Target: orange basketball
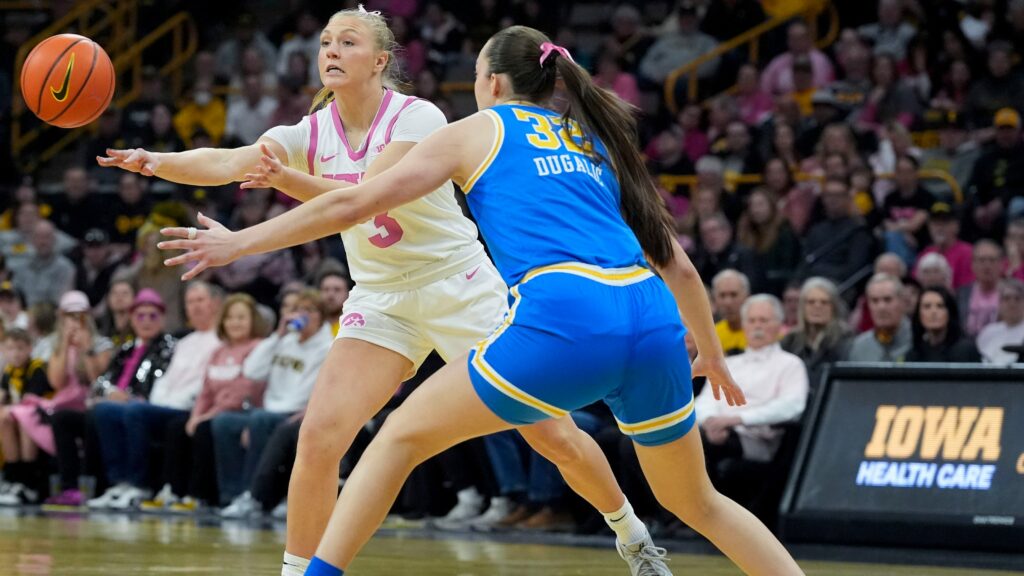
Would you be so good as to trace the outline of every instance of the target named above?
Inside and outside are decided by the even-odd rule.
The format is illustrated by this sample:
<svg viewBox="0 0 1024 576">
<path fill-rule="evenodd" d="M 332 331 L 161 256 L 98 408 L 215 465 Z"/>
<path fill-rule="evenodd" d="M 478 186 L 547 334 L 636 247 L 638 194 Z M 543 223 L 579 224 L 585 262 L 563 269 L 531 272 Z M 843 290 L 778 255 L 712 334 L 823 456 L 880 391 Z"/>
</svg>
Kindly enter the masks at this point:
<svg viewBox="0 0 1024 576">
<path fill-rule="evenodd" d="M 86 125 L 98 118 L 111 102 L 115 87 L 115 71 L 107 54 L 98 44 L 83 36 L 72 34 L 60 34 L 48 38 L 37 45 L 29 54 L 25 61 L 21 72 L 20 83 L 22 95 L 29 109 L 44 122 L 63 128 L 72 128 Z"/>
</svg>

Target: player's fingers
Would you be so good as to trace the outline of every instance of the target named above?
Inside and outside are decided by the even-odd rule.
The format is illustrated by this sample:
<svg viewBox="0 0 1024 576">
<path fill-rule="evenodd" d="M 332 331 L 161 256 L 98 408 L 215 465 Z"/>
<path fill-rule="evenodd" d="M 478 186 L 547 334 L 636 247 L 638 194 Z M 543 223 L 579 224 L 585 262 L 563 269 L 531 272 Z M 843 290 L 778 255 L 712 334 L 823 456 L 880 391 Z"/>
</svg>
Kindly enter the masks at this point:
<svg viewBox="0 0 1024 576">
<path fill-rule="evenodd" d="M 207 260 L 202 260 L 194 267 L 182 275 L 182 281 L 188 281 L 194 278 L 200 274 L 207 269 L 209 265 Z"/>
<path fill-rule="evenodd" d="M 167 227 L 160 230 L 161 234 L 165 236 L 177 238 L 189 238 L 189 229 L 185 227 Z"/>
<path fill-rule="evenodd" d="M 222 224 L 215 220 L 199 212 L 197 215 L 197 219 L 199 223 L 209 229 L 227 229 Z"/>
<path fill-rule="evenodd" d="M 155 176 L 155 169 L 154 164 L 150 162 L 145 162 L 147 163 L 142 164 L 140 172 L 142 174 L 145 176 Z"/>
<path fill-rule="evenodd" d="M 709 379 L 708 383 L 711 384 L 712 388 L 713 396 L 716 401 L 720 400 L 721 396 L 720 395 L 720 388 L 718 384 L 713 382 Z"/>
<path fill-rule="evenodd" d="M 171 267 L 176 266 L 190 262 L 203 260 L 205 258 L 202 252 L 198 251 L 190 251 L 183 254 L 170 258 L 165 259 L 164 262 L 165 266 Z"/>
<path fill-rule="evenodd" d="M 97 163 L 101 166 L 105 167 L 109 167 L 116 166 L 119 162 L 116 158 L 108 157 L 96 156 Z"/>
<path fill-rule="evenodd" d="M 196 240 L 169 240 L 167 241 L 162 241 L 157 244 L 158 249 L 165 250 L 195 250 L 198 248 Z"/>
</svg>

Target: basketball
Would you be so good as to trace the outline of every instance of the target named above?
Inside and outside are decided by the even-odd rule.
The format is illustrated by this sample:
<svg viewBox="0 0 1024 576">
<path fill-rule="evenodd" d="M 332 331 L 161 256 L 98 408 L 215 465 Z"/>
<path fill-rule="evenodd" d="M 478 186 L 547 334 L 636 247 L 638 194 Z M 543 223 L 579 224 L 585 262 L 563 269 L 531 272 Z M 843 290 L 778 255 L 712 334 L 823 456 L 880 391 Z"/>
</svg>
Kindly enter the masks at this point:
<svg viewBox="0 0 1024 576">
<path fill-rule="evenodd" d="M 30 52 L 23 65 L 20 80 L 21 91 L 28 108 L 43 121 L 62 128 L 73 128 L 86 125 L 98 118 L 111 102 L 115 88 L 115 73 L 113 65 L 106 52 L 99 45 L 88 38 L 73 34 L 60 34 L 48 38 L 40 43 Z"/>
</svg>

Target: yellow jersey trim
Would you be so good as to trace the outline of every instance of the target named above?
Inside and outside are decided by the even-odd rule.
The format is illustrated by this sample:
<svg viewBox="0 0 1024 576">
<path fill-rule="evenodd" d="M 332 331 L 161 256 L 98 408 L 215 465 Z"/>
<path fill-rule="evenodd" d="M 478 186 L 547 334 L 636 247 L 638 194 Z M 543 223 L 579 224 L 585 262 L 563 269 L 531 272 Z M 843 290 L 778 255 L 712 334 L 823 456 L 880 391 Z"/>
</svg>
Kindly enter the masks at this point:
<svg viewBox="0 0 1024 576">
<path fill-rule="evenodd" d="M 500 116 L 492 110 L 484 110 L 483 113 L 490 118 L 494 124 L 496 132 L 490 151 L 487 156 L 481 164 L 466 181 L 462 187 L 464 194 L 469 194 L 475 184 L 491 165 L 495 159 L 503 143 L 504 137 L 504 129 L 503 122 Z"/>
<path fill-rule="evenodd" d="M 662 430 L 673 426 L 687 419 L 694 412 L 694 402 L 691 396 L 691 400 L 685 406 L 669 414 L 637 423 L 629 424 L 620 421 L 616 418 L 618 426 L 623 433 L 630 436 L 654 432 Z"/>
</svg>

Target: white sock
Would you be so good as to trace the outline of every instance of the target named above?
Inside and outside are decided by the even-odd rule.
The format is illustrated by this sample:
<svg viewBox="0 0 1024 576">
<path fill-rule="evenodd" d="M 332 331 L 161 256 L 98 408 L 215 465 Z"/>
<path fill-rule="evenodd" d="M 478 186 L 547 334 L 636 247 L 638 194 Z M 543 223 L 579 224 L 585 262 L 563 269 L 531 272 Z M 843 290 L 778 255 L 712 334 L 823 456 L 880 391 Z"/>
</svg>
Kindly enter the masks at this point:
<svg viewBox="0 0 1024 576">
<path fill-rule="evenodd" d="M 647 538 L 649 534 L 645 525 L 635 514 L 631 505 L 627 499 L 622 507 L 614 512 L 603 514 L 608 525 L 616 534 L 619 542 L 625 545 L 635 544 Z"/>
<path fill-rule="evenodd" d="M 302 557 L 290 554 L 286 551 L 284 555 L 282 567 L 281 576 L 303 576 L 311 560 Z"/>
</svg>

